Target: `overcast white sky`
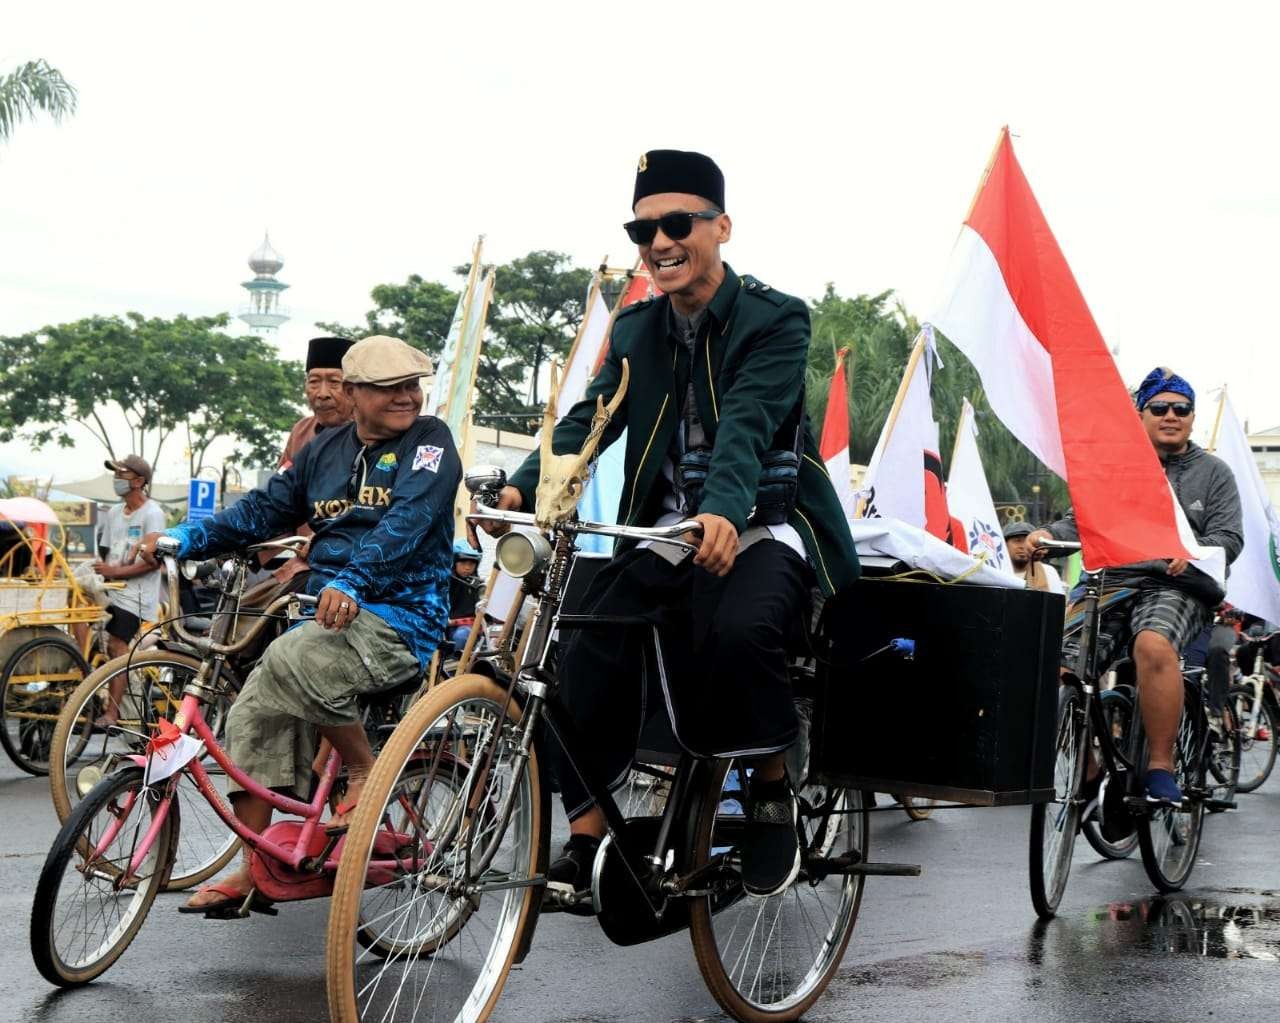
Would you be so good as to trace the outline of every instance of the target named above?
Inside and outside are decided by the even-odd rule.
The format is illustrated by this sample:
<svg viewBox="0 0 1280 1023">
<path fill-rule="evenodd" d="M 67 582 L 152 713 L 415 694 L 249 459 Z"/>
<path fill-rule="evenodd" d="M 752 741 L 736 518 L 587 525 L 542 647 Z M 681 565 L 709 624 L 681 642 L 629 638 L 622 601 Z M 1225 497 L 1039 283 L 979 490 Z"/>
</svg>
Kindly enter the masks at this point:
<svg viewBox="0 0 1280 1023">
<path fill-rule="evenodd" d="M 240 306 L 246 258 L 267 227 L 282 254 L 293 320 L 278 335 L 283 351 L 299 356 L 316 320 L 358 321 L 373 285 L 417 273 L 444 280 L 484 232 L 487 258 L 504 261 L 537 247 L 565 250 L 585 265 L 631 258 L 623 233 L 636 159 L 648 147 L 698 148 L 723 166 L 736 233 L 725 257 L 783 290 L 811 298 L 830 280 L 845 294 L 895 288 L 915 314 L 927 315 L 946 259 L 1000 125 L 1010 124 L 1019 158 L 1128 382 L 1158 363 L 1173 365 L 1203 391 L 1228 381 L 1237 408 L 1254 429 L 1280 423 L 1275 397 L 1279 359 L 1267 296 L 1275 294 L 1280 198 L 1274 4 L 758 3 L 615 4 L 245 3 L 226 0 L 215 5 L 66 3 L 12 6 L 0 37 L 0 74 L 27 59 L 45 57 L 80 89 L 80 112 L 67 123 L 23 125 L 0 154 L 0 334 L 99 313 L 208 314 Z M 88 438 L 73 454 L 41 455 L 20 444 L 0 446 L 0 471 L 53 471 L 60 481 L 91 474 L 103 455 Z M 171 450 L 158 475 L 181 477 L 180 450 Z"/>
</svg>

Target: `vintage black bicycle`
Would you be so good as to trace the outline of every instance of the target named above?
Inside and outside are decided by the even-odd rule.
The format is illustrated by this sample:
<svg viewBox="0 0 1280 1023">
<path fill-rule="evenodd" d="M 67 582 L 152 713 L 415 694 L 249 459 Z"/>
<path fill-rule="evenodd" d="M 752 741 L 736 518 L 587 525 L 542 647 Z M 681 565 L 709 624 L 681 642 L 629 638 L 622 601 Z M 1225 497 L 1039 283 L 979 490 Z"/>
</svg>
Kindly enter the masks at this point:
<svg viewBox="0 0 1280 1023">
<path fill-rule="evenodd" d="M 1135 836 L 1148 877 L 1160 892 L 1173 892 L 1185 886 L 1194 866 L 1206 810 L 1232 809 L 1240 752 L 1237 729 L 1228 721 L 1221 737 L 1214 736 L 1202 669 L 1184 669 L 1184 707 L 1175 744 L 1173 775 L 1184 796 L 1181 806 L 1148 803 L 1144 795 L 1147 748 L 1136 688 L 1102 689 L 1097 661 L 1098 629 L 1104 612 L 1110 608 L 1113 595 L 1104 595 L 1104 573 L 1087 573 L 1083 578 L 1080 658 L 1074 675 L 1064 675 L 1060 689 L 1055 745 L 1054 799 L 1032 807 L 1030 842 L 1030 889 L 1037 914 L 1043 918 L 1055 916 L 1068 880 L 1076 837 L 1092 798 L 1086 796 L 1090 766 L 1104 774 L 1097 790 L 1096 817 L 1089 822 L 1091 844 L 1106 857 L 1119 858 L 1131 851 Z M 1044 541 L 1041 546 L 1048 550 L 1070 552 L 1080 549 L 1078 542 Z"/>
</svg>

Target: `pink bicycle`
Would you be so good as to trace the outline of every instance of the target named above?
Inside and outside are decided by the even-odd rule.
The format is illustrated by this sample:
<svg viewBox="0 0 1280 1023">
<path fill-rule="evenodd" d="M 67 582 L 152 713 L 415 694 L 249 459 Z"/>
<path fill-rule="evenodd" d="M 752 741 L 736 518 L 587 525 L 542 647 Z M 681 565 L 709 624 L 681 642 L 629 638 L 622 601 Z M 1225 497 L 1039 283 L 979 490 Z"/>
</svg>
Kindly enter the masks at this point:
<svg viewBox="0 0 1280 1023">
<path fill-rule="evenodd" d="M 31 921 L 31 948 L 36 967 L 47 980 L 64 988 L 86 984 L 104 973 L 127 949 L 167 881 L 175 859 L 181 823 L 178 788 L 186 778 L 251 851 L 252 890 L 236 905 L 221 904 L 213 916 L 247 916 L 251 911 L 275 915 L 274 903 L 330 896 L 346 836 L 327 836 L 321 823 L 341 770 L 340 756 L 331 752 L 309 803 L 264 788 L 238 768 L 218 742 L 204 715 L 205 705 L 216 706 L 228 681 L 221 676 L 224 662 L 254 641 L 267 623 L 284 611 L 292 621 L 302 620 L 301 607 L 316 602 L 312 597 L 290 593 L 273 602 L 252 627 L 235 636 L 236 614 L 218 616 L 203 649 L 201 668 L 186 686 L 180 710 L 148 744 L 146 753 L 123 756 L 120 768 L 102 779 L 68 817 L 49 851 L 36 888 Z M 406 801 L 399 820 L 387 815 L 375 838 L 374 869 L 389 877 L 421 868 L 431 849 L 416 848 L 410 834 L 423 834 L 426 828 L 414 825 L 415 807 Z M 277 821 L 259 834 L 240 822 L 223 800 L 201 761 L 208 756 L 236 783 L 296 820 Z M 227 563 L 224 596 L 242 593 L 248 560 L 239 556 Z M 362 939 L 383 956 L 396 952 L 395 937 L 365 929 Z M 171 549 L 165 556 L 173 572 Z"/>
</svg>

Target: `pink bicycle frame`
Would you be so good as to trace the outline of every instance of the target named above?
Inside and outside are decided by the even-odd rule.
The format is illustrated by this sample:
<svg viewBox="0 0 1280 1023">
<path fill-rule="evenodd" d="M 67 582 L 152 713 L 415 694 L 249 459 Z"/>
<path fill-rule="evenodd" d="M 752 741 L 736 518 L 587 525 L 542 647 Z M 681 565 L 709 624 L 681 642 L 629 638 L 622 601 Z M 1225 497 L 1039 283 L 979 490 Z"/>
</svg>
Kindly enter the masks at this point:
<svg viewBox="0 0 1280 1023">
<path fill-rule="evenodd" d="M 305 822 L 295 849 L 287 850 L 244 825 L 222 799 L 199 760 L 193 760 L 186 767 L 197 787 L 225 824 L 253 849 L 284 863 L 296 870 L 307 857 L 309 842 L 316 829 L 340 767 L 340 758 L 335 750 L 330 753 L 315 794 L 308 804 L 278 793 L 258 783 L 243 772 L 218 743 L 203 716 L 200 699 L 187 694 L 174 721 L 181 721 L 180 734 L 195 732 L 217 764 L 248 793 L 264 800 L 281 812 L 304 818 Z M 173 796 L 172 786 L 168 797 L 153 818 L 142 841 L 132 857 L 126 877 L 132 877 L 138 870 L 158 837 L 167 817 Z M 94 854 L 101 855 L 114 839 L 132 807 L 132 796 L 122 816 L 108 828 Z M 146 764 L 146 756 L 136 755 L 129 758 L 142 767 Z M 326 859 L 325 869 L 337 869 L 337 859 Z M 172 784 L 177 785 L 181 775 L 174 777 Z"/>
</svg>

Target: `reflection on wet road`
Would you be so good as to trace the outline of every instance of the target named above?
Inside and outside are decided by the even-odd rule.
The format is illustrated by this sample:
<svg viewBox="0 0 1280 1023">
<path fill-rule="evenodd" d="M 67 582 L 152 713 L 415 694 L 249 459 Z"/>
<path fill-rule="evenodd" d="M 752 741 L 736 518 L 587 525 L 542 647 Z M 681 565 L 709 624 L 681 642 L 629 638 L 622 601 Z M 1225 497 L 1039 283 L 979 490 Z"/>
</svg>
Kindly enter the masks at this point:
<svg viewBox="0 0 1280 1023">
<path fill-rule="evenodd" d="M 1058 919 L 1039 924 L 1030 905 L 1027 875 L 1028 811 L 1024 808 L 945 810 L 913 823 L 897 808 L 873 817 L 871 852 L 875 860 L 923 864 L 920 878 L 871 878 L 844 965 L 824 997 L 805 1016 L 806 1023 L 929 1023 L 936 1021 L 1068 1023 L 1203 1023 L 1210 1018 L 1273 1023 L 1280 1015 L 1280 783 L 1275 778 L 1232 811 L 1209 818 L 1190 887 L 1175 896 L 1156 897 L 1137 857 L 1105 863 L 1081 839 Z M 26 945 L 31 889 L 55 829 L 46 780 L 25 778 L 0 763 L 0 797 L 12 823 L 0 836 L 0 944 L 7 952 L 0 1019 L 52 1023 L 170 1023 L 315 1023 L 326 1018 L 323 978 L 324 902 L 285 907 L 278 918 L 219 923 L 175 914 L 182 895 L 161 895 L 136 942 L 102 982 L 58 996 L 34 972 Z M 687 934 L 632 948 L 613 947 L 593 922 L 561 915 L 542 919 L 528 960 L 513 971 L 492 1023 L 719 1023 L 724 1020 L 698 974 Z"/>
</svg>

